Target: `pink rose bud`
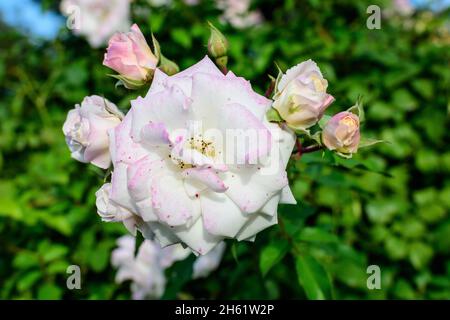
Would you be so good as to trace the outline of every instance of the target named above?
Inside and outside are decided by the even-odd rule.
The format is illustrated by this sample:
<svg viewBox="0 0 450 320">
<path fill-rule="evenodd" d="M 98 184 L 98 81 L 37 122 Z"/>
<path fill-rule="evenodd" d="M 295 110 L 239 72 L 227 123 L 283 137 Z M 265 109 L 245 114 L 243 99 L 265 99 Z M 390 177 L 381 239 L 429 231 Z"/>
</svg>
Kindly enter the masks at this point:
<svg viewBox="0 0 450 320">
<path fill-rule="evenodd" d="M 359 122 L 359 117 L 355 114 L 350 112 L 344 111 L 333 116 L 326 124 L 322 134 L 322 139 L 325 146 L 330 150 L 335 150 L 338 152 L 345 154 L 351 154 L 357 152 L 360 139 Z"/>
<path fill-rule="evenodd" d="M 158 62 L 158 58 L 154 55 L 146 41 L 141 31 L 137 25 L 133 24 L 129 33 L 116 33 L 109 41 L 109 45 L 105 54 L 103 64 L 119 73 L 122 79 L 125 78 L 124 84 L 128 80 L 134 84 L 147 81 L 152 77 Z"/>
<path fill-rule="evenodd" d="M 109 151 L 109 145 L 108 130 L 117 126 L 121 121 L 124 115 L 120 112 L 114 104 L 99 96 L 94 96 L 85 97 L 80 105 L 76 105 L 74 109 L 70 110 L 63 126 L 63 132 L 65 136 L 67 144 L 71 152 L 72 158 L 84 163 L 91 163 L 99 167 L 104 169 L 108 168 L 111 162 L 111 157 Z"/>
<path fill-rule="evenodd" d="M 304 130 L 316 124 L 321 118 L 325 110 L 334 100 L 332 96 L 326 92 L 328 84 L 327 80 L 323 78 L 322 74 L 316 63 L 311 60 L 307 60 L 288 70 L 282 77 L 278 84 L 273 106 L 292 129 Z"/>
</svg>

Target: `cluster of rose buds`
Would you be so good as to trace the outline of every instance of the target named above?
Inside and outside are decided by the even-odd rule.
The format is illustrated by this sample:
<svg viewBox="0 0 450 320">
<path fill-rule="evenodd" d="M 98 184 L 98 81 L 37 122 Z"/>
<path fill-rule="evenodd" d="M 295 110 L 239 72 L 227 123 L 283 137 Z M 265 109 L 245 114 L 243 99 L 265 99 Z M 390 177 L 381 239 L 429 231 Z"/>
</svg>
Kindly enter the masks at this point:
<svg viewBox="0 0 450 320">
<path fill-rule="evenodd" d="M 208 45 L 209 53 L 216 63 L 206 57 L 194 65 L 179 73 L 176 64 L 162 55 L 160 45 L 153 36 L 153 52 L 137 25 L 133 25 L 130 32 L 116 34 L 110 39 L 103 63 L 120 74 L 115 76 L 127 88 L 134 89 L 150 85 L 147 95 L 131 101 L 131 108 L 125 116 L 108 100 L 96 96 L 86 97 L 81 105 L 70 111 L 63 129 L 67 143 L 75 159 L 106 169 L 112 164 L 110 181 L 105 183 L 97 192 L 97 210 L 103 221 L 121 221 L 133 235 L 138 230 L 148 239 L 155 239 L 164 247 L 181 242 L 197 255 L 205 255 L 226 238 L 253 241 L 259 232 L 278 223 L 277 210 L 279 203 L 296 204 L 288 183 L 286 167 L 296 145 L 299 153 L 311 150 L 328 149 L 348 158 L 361 146 L 359 128 L 362 114 L 361 103 L 330 118 L 323 114 L 334 99 L 327 91 L 328 84 L 316 64 L 310 60 L 301 63 L 274 79 L 264 97 L 253 90 L 250 82 L 228 70 L 228 42 L 220 31 L 210 24 L 211 35 Z M 302 139 L 307 149 L 301 149 Z"/>
<path fill-rule="evenodd" d="M 309 129 L 317 125 L 324 115 L 325 111 L 335 99 L 327 92 L 328 82 L 324 79 L 322 74 L 316 63 L 311 60 L 307 60 L 289 69 L 286 73 L 279 76 L 276 85 L 273 107 L 288 126 L 307 135 L 311 135 Z M 360 140 L 359 126 L 360 122 L 358 114 L 360 113 L 360 105 L 355 108 L 350 108 L 350 110 L 355 110 L 355 113 L 347 111 L 336 114 L 323 125 L 323 133 L 315 138 L 319 143 L 330 150 L 336 150 L 340 155 L 347 156 L 357 152 Z"/>
</svg>

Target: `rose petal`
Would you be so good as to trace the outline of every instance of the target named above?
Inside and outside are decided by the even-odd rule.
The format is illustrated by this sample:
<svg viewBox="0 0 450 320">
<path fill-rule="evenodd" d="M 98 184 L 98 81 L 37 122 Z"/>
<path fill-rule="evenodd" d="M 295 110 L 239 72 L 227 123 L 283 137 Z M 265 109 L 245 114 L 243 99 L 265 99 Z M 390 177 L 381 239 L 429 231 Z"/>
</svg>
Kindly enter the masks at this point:
<svg viewBox="0 0 450 320">
<path fill-rule="evenodd" d="M 194 168 L 188 169 L 182 171 L 181 175 L 186 179 L 193 179 L 198 181 L 202 183 L 212 190 L 216 192 L 226 192 L 227 188 L 224 183 L 218 175 L 212 169 L 202 168 Z"/>
<path fill-rule="evenodd" d="M 159 177 L 152 181 L 151 188 L 151 194 L 154 211 L 158 216 L 160 220 L 170 226 L 190 225 L 200 214 L 200 204 L 197 199 L 193 199 L 189 198 L 184 189 L 182 181 L 171 175 Z"/>
<path fill-rule="evenodd" d="M 203 222 L 204 226 L 208 232 L 214 235 L 234 238 L 236 235 L 248 219 L 248 216 L 244 215 L 236 204 L 224 194 L 216 193 L 209 191 L 203 193 L 199 196 L 201 204 Z"/>
</svg>

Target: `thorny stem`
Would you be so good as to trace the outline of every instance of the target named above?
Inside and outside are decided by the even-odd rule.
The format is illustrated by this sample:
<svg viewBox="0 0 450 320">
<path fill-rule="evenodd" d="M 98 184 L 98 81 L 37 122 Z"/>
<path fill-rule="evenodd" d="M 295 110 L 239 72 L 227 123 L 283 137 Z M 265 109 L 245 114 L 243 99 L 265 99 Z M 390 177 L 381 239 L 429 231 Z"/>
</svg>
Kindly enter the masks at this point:
<svg viewBox="0 0 450 320">
<path fill-rule="evenodd" d="M 302 155 L 306 153 L 310 153 L 321 150 L 322 148 L 322 146 L 318 145 L 313 145 L 305 147 L 303 147 L 301 143 L 300 138 L 297 138 L 296 143 L 296 148 L 297 150 L 294 156 L 297 159 L 295 160 L 299 160 Z"/>
<path fill-rule="evenodd" d="M 270 98 L 270 97 L 272 94 L 275 88 L 275 82 L 273 81 L 272 80 L 264 95 L 266 98 Z"/>
<path fill-rule="evenodd" d="M 309 147 L 302 148 L 301 152 L 303 153 L 301 154 L 305 153 L 309 153 L 321 150 L 322 148 L 322 146 L 318 145 L 313 145 L 311 146 L 307 146 Z"/>
<path fill-rule="evenodd" d="M 297 151 L 296 152 L 294 155 L 294 157 L 296 160 L 300 160 L 300 158 L 302 154 L 302 148 L 303 150 L 302 145 L 300 139 L 301 138 L 297 138 L 295 143 Z"/>
</svg>

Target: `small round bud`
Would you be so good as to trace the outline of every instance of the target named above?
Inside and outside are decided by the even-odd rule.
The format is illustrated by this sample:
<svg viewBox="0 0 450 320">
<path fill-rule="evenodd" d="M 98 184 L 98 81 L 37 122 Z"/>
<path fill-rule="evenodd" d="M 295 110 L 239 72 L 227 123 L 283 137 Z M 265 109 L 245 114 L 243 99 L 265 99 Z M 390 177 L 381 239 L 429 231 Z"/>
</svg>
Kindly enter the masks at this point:
<svg viewBox="0 0 450 320">
<path fill-rule="evenodd" d="M 357 152 L 360 140 L 359 122 L 359 117 L 355 114 L 350 112 L 344 111 L 333 116 L 327 123 L 324 128 L 322 135 L 322 139 L 325 146 L 330 150 L 335 150 L 340 153 L 345 154 L 351 154 Z"/>
<path fill-rule="evenodd" d="M 224 57 L 227 55 L 227 51 L 229 47 L 229 45 L 228 41 L 222 33 L 213 25 L 209 22 L 208 22 L 210 29 L 211 32 L 210 37 L 208 43 L 208 51 L 210 55 L 214 58 L 219 58 Z"/>
<path fill-rule="evenodd" d="M 170 76 L 175 74 L 179 72 L 179 66 L 174 62 L 161 55 L 161 62 L 159 68 L 159 69 L 165 73 Z"/>
</svg>

